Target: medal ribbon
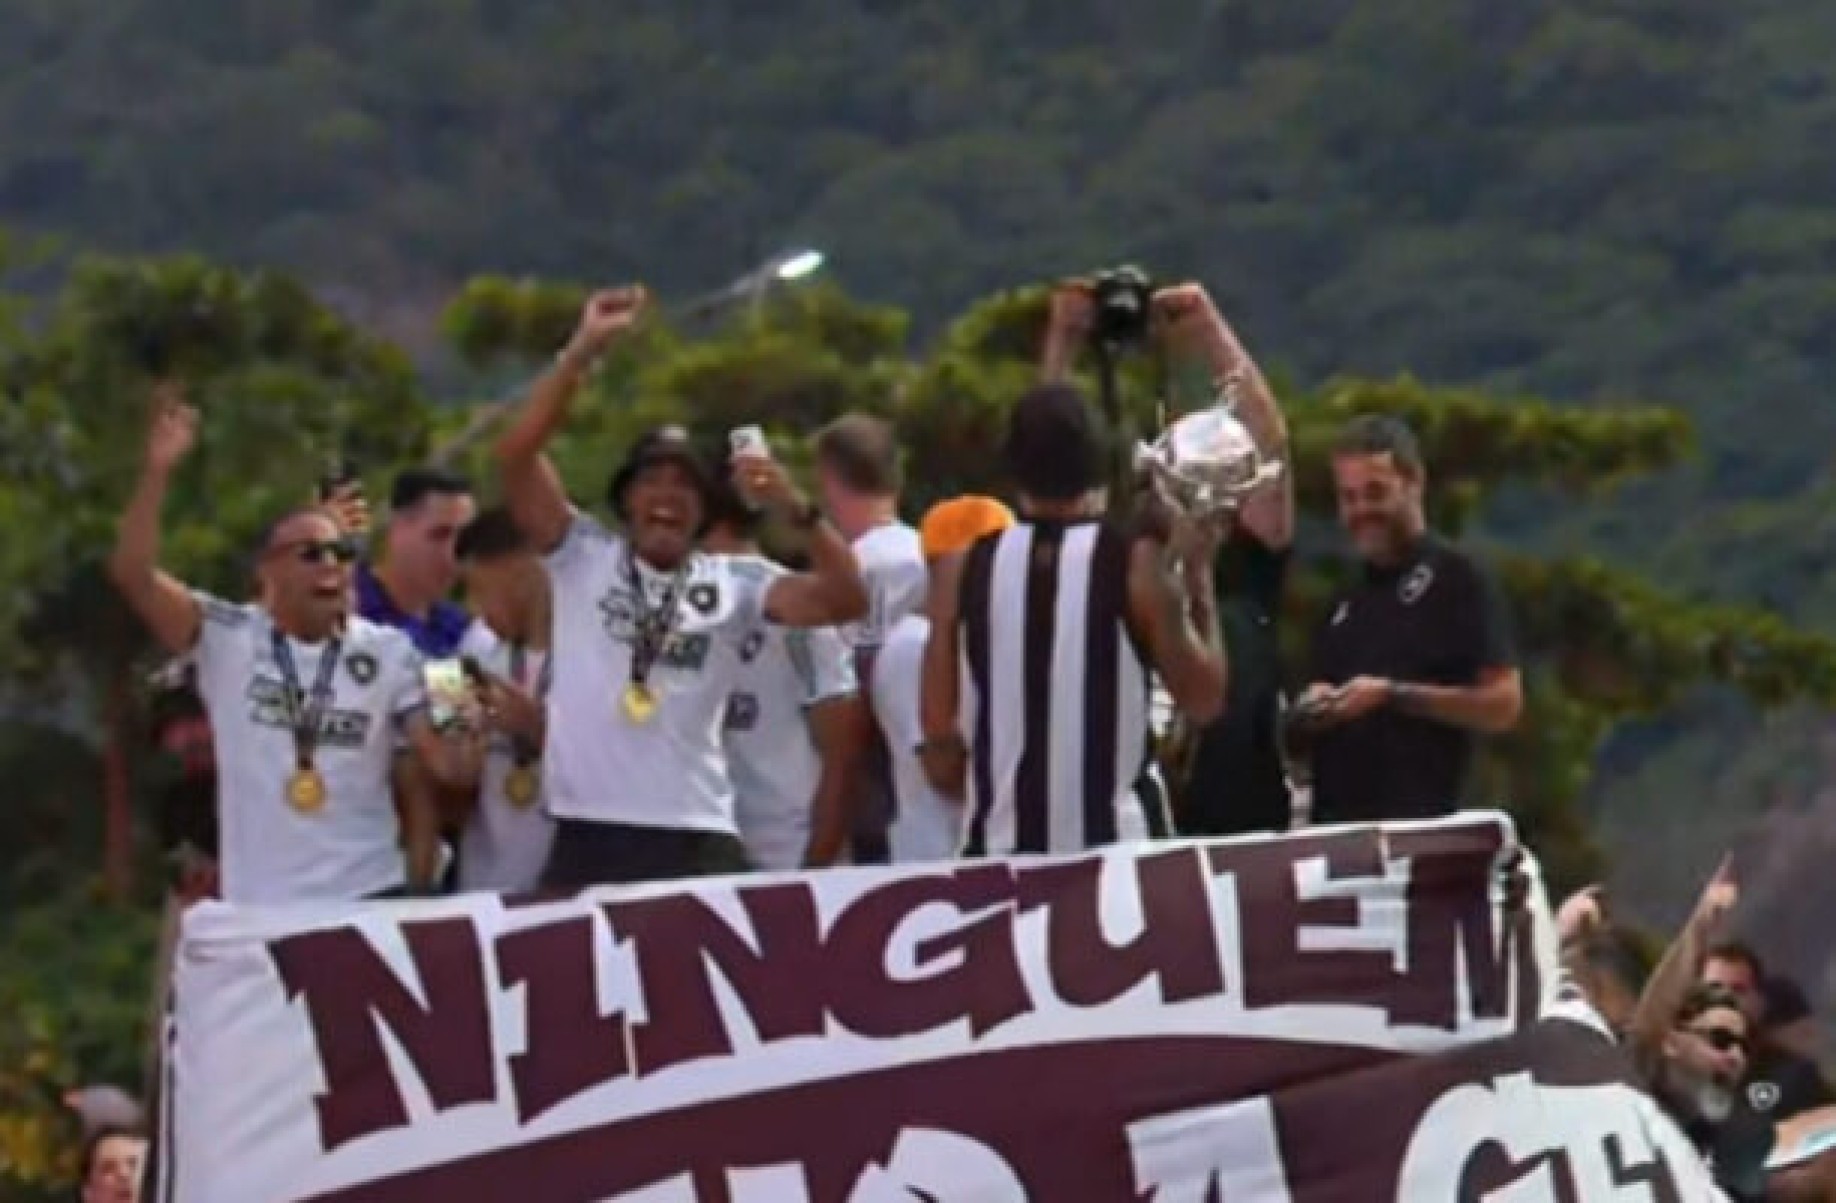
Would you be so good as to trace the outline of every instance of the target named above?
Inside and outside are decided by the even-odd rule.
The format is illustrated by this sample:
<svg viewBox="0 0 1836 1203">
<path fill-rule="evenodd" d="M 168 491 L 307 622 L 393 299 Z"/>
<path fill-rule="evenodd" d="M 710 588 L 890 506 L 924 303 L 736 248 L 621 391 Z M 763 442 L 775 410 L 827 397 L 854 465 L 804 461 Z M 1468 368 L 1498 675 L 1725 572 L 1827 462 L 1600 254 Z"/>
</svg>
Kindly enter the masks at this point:
<svg viewBox="0 0 1836 1203">
<path fill-rule="evenodd" d="M 284 681 L 285 706 L 294 744 L 296 768 L 303 771 L 312 769 L 322 722 L 334 693 L 334 675 L 341 657 L 342 638 L 334 638 L 325 646 L 309 696 L 302 690 L 296 662 L 288 638 L 277 628 L 271 628 L 273 654 Z"/>
<path fill-rule="evenodd" d="M 526 648 L 521 642 L 511 645 L 509 664 L 512 679 L 519 689 L 531 689 L 527 677 Z M 514 763 L 518 768 L 532 766 L 540 757 L 540 748 L 525 736 L 511 736 Z M 538 702 L 545 701 L 552 682 L 554 658 L 551 649 L 544 661 L 533 687 L 533 695 Z"/>
<path fill-rule="evenodd" d="M 638 612 L 635 621 L 630 664 L 630 683 L 641 688 L 647 685 L 649 675 L 668 643 L 679 620 L 679 597 L 688 572 L 687 559 L 672 575 L 657 606 L 648 605 L 648 595 L 634 555 L 627 548 L 626 563 L 628 578 L 635 597 Z"/>
</svg>

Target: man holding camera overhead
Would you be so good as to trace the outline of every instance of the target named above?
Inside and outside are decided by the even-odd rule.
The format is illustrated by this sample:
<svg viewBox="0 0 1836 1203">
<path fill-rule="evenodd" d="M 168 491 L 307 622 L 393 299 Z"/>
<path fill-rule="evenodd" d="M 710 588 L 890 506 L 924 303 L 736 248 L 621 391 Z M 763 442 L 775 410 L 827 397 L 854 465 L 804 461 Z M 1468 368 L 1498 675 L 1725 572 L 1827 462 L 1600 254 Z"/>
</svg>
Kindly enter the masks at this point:
<svg viewBox="0 0 1836 1203">
<path fill-rule="evenodd" d="M 324 511 L 302 509 L 272 524 L 259 549 L 260 603 L 242 606 L 191 590 L 158 568 L 159 515 L 172 473 L 196 441 L 197 417 L 174 385 L 157 390 L 142 475 L 122 519 L 109 570 L 117 587 L 168 653 L 193 656 L 200 693 L 209 712 L 218 767 L 221 893 L 232 903 L 270 905 L 312 900 L 351 900 L 431 887 L 437 867 L 437 819 L 431 798 L 417 788 L 397 789 L 410 775 L 396 775 L 398 736 L 404 740 L 435 781 L 462 785 L 470 769 L 459 748 L 438 736 L 428 723 L 418 655 L 403 634 L 349 615 L 354 548 Z"/>
<path fill-rule="evenodd" d="M 1190 769 L 1183 786 L 1178 824 L 1184 835 L 1221 835 L 1286 829 L 1290 822 L 1290 800 L 1277 740 L 1282 682 L 1278 624 L 1292 546 L 1294 507 L 1285 420 L 1266 380 L 1202 285 L 1194 283 L 1158 288 L 1134 273 L 1117 272 L 1060 285 L 1053 294 L 1041 368 L 1047 380 L 1062 380 L 1079 350 L 1100 339 L 1120 350 L 1132 333 L 1152 340 L 1157 351 L 1204 367 L 1211 396 L 1235 400 L 1234 413 L 1253 438 L 1264 461 L 1282 465 L 1276 480 L 1246 497 L 1224 536 L 1213 568 L 1218 614 L 1230 666 L 1224 713 L 1192 734 Z"/>
<path fill-rule="evenodd" d="M 748 865 L 736 824 L 734 794 L 722 746 L 722 726 L 746 636 L 763 619 L 793 627 L 829 626 L 856 620 L 867 612 L 867 594 L 849 545 L 791 483 L 783 467 L 767 454 L 746 454 L 735 465 L 736 485 L 752 503 L 771 508 L 807 535 L 812 570 L 763 580 L 733 572 L 722 557 L 706 555 L 695 547 L 708 519 L 708 470 L 683 431 L 668 427 L 641 438 L 611 481 L 608 498 L 625 531 L 617 534 L 572 506 L 544 449 L 598 357 L 636 325 L 648 305 L 642 288 L 622 288 L 592 296 L 571 339 L 495 447 L 509 505 L 518 525 L 545 558 L 552 591 L 554 665 L 543 758 L 546 800 L 558 826 L 543 885 L 562 888 L 744 871 Z"/>
</svg>

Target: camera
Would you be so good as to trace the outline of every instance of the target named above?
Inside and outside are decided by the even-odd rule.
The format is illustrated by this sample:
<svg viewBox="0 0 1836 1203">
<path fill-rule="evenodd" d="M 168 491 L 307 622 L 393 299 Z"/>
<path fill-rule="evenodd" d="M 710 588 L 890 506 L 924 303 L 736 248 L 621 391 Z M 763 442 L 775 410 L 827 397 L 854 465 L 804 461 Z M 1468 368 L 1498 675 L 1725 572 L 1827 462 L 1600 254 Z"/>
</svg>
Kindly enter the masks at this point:
<svg viewBox="0 0 1836 1203">
<path fill-rule="evenodd" d="M 1126 265 L 1092 274 L 1090 281 L 1093 311 L 1090 340 L 1102 347 L 1113 350 L 1139 345 L 1147 340 L 1151 315 L 1151 303 L 1156 286 L 1148 275 L 1138 267 Z"/>
</svg>

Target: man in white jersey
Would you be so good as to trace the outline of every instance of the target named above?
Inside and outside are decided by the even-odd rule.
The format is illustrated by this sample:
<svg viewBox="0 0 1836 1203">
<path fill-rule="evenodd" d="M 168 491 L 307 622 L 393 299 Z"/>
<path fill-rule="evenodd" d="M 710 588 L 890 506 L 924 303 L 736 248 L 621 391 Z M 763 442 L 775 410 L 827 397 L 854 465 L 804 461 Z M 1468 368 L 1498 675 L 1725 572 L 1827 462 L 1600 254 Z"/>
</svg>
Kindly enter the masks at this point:
<svg viewBox="0 0 1836 1203">
<path fill-rule="evenodd" d="M 844 635 L 856 654 L 856 670 L 864 688 L 871 688 L 875 658 L 892 624 L 923 606 L 927 577 L 918 533 L 899 519 L 897 509 L 902 480 L 896 435 L 890 424 L 869 414 L 848 413 L 818 433 L 813 451 L 823 509 L 851 544 L 869 593 L 870 611 L 865 619 L 844 629 Z M 885 863 L 889 858 L 888 833 L 894 809 L 890 759 L 883 732 L 872 728 L 865 748 L 860 797 L 851 842 L 854 863 Z"/>
<path fill-rule="evenodd" d="M 735 573 L 728 562 L 695 549 L 706 515 L 706 468 L 682 432 L 666 429 L 642 438 L 611 482 L 609 499 L 626 532 L 618 535 L 573 508 L 544 450 L 591 367 L 611 343 L 635 324 L 647 304 L 642 288 L 601 292 L 589 300 L 576 333 L 496 446 L 507 499 L 518 524 L 546 559 L 553 597 L 553 675 L 543 761 L 548 808 L 557 820 L 556 840 L 543 885 L 556 888 L 734 872 L 745 869 L 721 732 L 745 636 L 763 618 L 794 627 L 835 625 L 862 617 L 868 603 L 857 565 L 844 540 L 792 486 L 782 467 L 766 456 L 747 456 L 736 474 L 750 501 L 765 504 L 807 535 L 812 570 L 760 582 Z"/>
<path fill-rule="evenodd" d="M 955 858 L 962 842 L 963 808 L 959 800 L 939 793 L 926 778 L 920 758 L 923 735 L 921 716 L 922 662 L 931 624 L 923 613 L 905 615 L 890 629 L 877 657 L 871 695 L 875 716 L 887 740 L 896 799 L 896 816 L 889 833 L 892 861 L 900 864 L 942 861 Z M 990 497 L 964 496 L 934 505 L 921 524 L 921 538 L 927 565 L 962 553 L 982 537 L 1009 528 L 1014 520 L 1010 509 Z"/>
<path fill-rule="evenodd" d="M 553 844 L 554 824 L 543 804 L 540 760 L 545 730 L 545 703 L 551 678 L 549 584 L 540 560 L 506 508 L 496 506 L 481 513 L 461 530 L 455 545 L 467 602 L 477 619 L 460 645 L 460 653 L 484 675 L 485 748 L 477 795 L 460 837 L 458 884 L 461 891 L 527 892 L 537 888 Z"/>
<path fill-rule="evenodd" d="M 859 754 L 871 719 L 857 688 L 852 653 L 837 628 L 788 629 L 764 621 L 746 634 L 740 653 L 742 666 L 727 708 L 725 745 L 735 792 L 740 835 L 753 866 L 770 872 L 832 866 L 843 852 L 849 834 Z M 766 583 L 788 569 L 760 554 L 756 538 L 759 514 L 743 501 L 731 484 L 732 463 L 717 467 L 703 549 L 730 558 L 735 572 Z"/>
<path fill-rule="evenodd" d="M 190 589 L 158 568 L 159 516 L 171 474 L 195 441 L 197 416 L 173 385 L 158 390 L 141 478 L 122 519 L 110 569 L 115 583 L 167 652 L 192 655 L 211 724 L 217 762 L 221 891 L 230 903 L 263 905 L 373 897 L 430 887 L 438 869 L 437 817 L 431 796 L 406 784 L 419 775 L 396 773 L 398 746 L 404 744 L 420 757 L 434 780 L 458 784 L 475 766 L 427 723 L 420 657 L 403 634 L 348 615 L 354 548 L 323 511 L 300 511 L 275 522 L 259 550 L 260 602 L 241 606 Z"/>
</svg>

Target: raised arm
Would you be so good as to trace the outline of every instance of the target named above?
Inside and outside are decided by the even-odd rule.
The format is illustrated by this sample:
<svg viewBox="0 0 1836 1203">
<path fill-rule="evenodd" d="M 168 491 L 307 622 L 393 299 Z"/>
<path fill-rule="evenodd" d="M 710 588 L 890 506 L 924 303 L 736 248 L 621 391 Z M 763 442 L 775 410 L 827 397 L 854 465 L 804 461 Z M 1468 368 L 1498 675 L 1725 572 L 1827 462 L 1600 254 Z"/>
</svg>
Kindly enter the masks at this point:
<svg viewBox="0 0 1836 1203">
<path fill-rule="evenodd" d="M 195 443 L 198 413 L 185 402 L 180 387 L 166 382 L 156 388 L 141 474 L 119 524 L 117 540 L 109 561 L 110 577 L 131 607 L 147 625 L 157 642 L 170 653 L 188 652 L 197 642 L 201 624 L 201 608 L 188 587 L 159 568 L 160 516 L 172 472 Z"/>
<path fill-rule="evenodd" d="M 1234 382 L 1237 403 L 1235 414 L 1252 436 L 1265 459 L 1282 462 L 1284 470 L 1277 479 L 1245 500 L 1237 517 L 1240 525 L 1271 551 L 1282 551 L 1292 544 L 1295 506 L 1287 427 L 1282 412 L 1263 374 L 1201 284 L 1190 283 L 1163 289 L 1155 294 L 1154 304 L 1175 349 L 1202 357 L 1210 370 L 1215 388 Z"/>
<path fill-rule="evenodd" d="M 1661 1056 L 1663 1042 L 1670 1031 L 1691 989 L 1700 979 L 1707 954 L 1723 919 L 1738 902 L 1738 888 L 1733 877 L 1731 857 L 1724 856 L 1689 918 L 1652 973 L 1640 997 L 1631 1022 L 1629 1036 L 1634 1056 L 1649 1065 Z"/>
<path fill-rule="evenodd" d="M 1040 375 L 1042 380 L 1054 383 L 1061 382 L 1069 375 L 1071 367 L 1090 332 L 1094 308 L 1090 287 L 1081 281 L 1065 281 L 1056 286 L 1051 297 L 1047 328 L 1040 355 Z"/>
<path fill-rule="evenodd" d="M 595 362 L 616 339 L 635 324 L 647 306 L 647 294 L 639 286 L 599 292 L 588 300 L 574 335 L 550 367 L 535 383 L 526 402 L 494 446 L 507 502 L 519 526 L 540 551 L 547 553 L 560 544 L 572 519 L 572 509 L 558 474 L 543 449 L 566 418 L 568 408 Z"/>
<path fill-rule="evenodd" d="M 843 625 L 867 615 L 870 598 L 856 558 L 846 540 L 794 486 L 782 465 L 767 455 L 749 455 L 737 462 L 736 482 L 747 499 L 783 516 L 791 525 L 807 534 L 810 571 L 776 576 L 767 587 L 764 599 L 765 617 L 781 625 L 800 628 Z"/>
<path fill-rule="evenodd" d="M 1227 661 L 1218 620 L 1212 565 L 1217 551 L 1217 527 L 1180 514 L 1175 520 L 1171 540 L 1166 547 L 1144 538 L 1131 547 L 1128 572 L 1128 613 L 1131 626 L 1145 645 L 1153 665 L 1180 712 L 1196 725 L 1208 724 L 1223 711 L 1227 678 Z"/>
</svg>

